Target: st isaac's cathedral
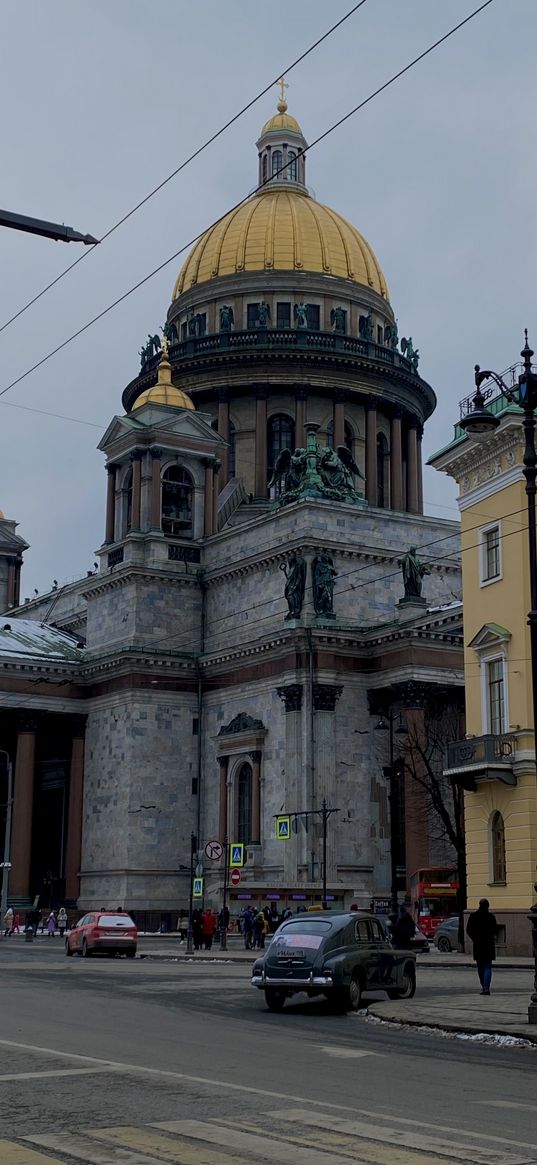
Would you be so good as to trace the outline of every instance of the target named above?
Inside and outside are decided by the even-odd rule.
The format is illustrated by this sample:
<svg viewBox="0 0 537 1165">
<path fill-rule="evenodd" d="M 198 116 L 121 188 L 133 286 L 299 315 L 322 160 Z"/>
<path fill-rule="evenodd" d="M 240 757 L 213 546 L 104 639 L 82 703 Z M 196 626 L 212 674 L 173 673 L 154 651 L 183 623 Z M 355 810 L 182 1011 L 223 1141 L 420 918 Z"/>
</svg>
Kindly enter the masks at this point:
<svg viewBox="0 0 537 1165">
<path fill-rule="evenodd" d="M 419 356 L 410 338 L 400 338 L 385 278 L 373 251 L 355 227 L 313 197 L 307 187 L 305 137 L 283 98 L 257 141 L 258 189 L 199 238 L 177 277 L 162 339 L 149 335 L 139 372 L 123 391 L 122 406 L 99 443 L 107 473 L 105 532 L 95 573 L 21 605 L 19 575 L 26 544 L 6 518 L 0 524 L 0 720 L 15 774 L 9 899 L 23 906 L 40 893 L 43 904 L 64 901 L 82 910 L 105 903 L 168 916 L 188 903 L 191 835 L 196 835 L 196 865 L 203 868 L 205 902 L 221 905 L 224 866 L 203 857 L 210 839 L 243 844 L 245 863 L 231 892 L 232 913 L 247 901 L 295 906 L 319 902 L 324 872 L 329 902 L 365 905 L 390 893 L 390 748 L 395 719 L 422 732 L 427 701 L 459 707 L 462 683 L 460 577 L 457 524 L 423 516 L 421 433 L 436 404 L 434 392 L 418 373 Z M 420 786 L 398 769 L 398 831 L 392 842 L 401 891 L 412 870 L 437 860 Z M 319 813 L 324 801 L 331 813 L 324 854 Z M 276 816 L 290 815 L 289 837 L 276 837 Z M 392 732 L 374 732 L 381 715 Z"/>
</svg>

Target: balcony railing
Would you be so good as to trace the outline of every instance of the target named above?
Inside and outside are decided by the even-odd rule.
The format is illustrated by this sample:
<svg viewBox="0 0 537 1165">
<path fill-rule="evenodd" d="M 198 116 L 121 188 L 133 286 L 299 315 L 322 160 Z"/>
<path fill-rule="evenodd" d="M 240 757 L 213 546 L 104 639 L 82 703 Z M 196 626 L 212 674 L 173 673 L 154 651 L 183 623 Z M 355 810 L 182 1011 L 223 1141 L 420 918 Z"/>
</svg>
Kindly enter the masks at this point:
<svg viewBox="0 0 537 1165">
<path fill-rule="evenodd" d="M 512 768 L 516 757 L 516 738 L 509 734 L 489 734 L 448 744 L 445 772 L 454 778 L 467 778 L 481 778 L 498 779 L 510 785 L 517 782 Z"/>
<path fill-rule="evenodd" d="M 376 343 L 340 333 L 314 331 L 307 329 L 277 328 L 257 328 L 247 330 L 223 332 L 196 337 L 171 345 L 170 352 L 173 361 L 220 351 L 257 348 L 274 349 L 282 348 L 326 351 L 360 356 L 398 368 L 412 375 L 418 375 L 408 359 L 395 350 Z"/>
</svg>

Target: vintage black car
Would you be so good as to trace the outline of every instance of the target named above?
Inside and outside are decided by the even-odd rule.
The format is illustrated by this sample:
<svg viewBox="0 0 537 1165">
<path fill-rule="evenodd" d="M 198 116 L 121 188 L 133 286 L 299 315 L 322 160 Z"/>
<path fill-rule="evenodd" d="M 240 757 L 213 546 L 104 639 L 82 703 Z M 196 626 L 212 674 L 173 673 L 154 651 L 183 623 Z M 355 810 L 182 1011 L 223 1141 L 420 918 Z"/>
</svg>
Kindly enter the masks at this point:
<svg viewBox="0 0 537 1165">
<path fill-rule="evenodd" d="M 364 913 L 351 912 L 339 914 L 298 915 L 287 920 L 278 928 L 266 953 L 254 962 L 251 984 L 264 991 L 267 1005 L 270 1011 L 281 1011 L 287 998 L 303 991 L 310 997 L 323 995 L 340 1011 L 360 1009 L 363 992 L 383 990 L 392 998 L 410 998 L 415 994 L 416 978 L 415 953 L 397 950 L 391 945 L 377 919 Z"/>
</svg>

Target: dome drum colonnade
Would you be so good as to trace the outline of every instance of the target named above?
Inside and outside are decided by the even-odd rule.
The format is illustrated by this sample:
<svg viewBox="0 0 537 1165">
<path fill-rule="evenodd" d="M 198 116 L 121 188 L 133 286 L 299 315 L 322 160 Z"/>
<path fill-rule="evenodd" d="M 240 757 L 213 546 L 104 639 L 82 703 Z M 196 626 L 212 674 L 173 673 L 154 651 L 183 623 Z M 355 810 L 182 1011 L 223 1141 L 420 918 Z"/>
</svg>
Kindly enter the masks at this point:
<svg viewBox="0 0 537 1165">
<path fill-rule="evenodd" d="M 437 403 L 431 387 L 419 377 L 415 365 L 397 350 L 397 328 L 383 273 L 369 244 L 345 219 L 309 195 L 305 183 L 305 138 L 281 99 L 277 114 L 266 123 L 257 144 L 261 189 L 208 230 L 194 246 L 177 279 L 166 325 L 174 380 L 209 415 L 226 445 L 217 487 L 221 491 L 234 471 L 243 481 L 247 493 L 266 500 L 274 455 L 278 453 L 278 440 L 290 446 L 302 446 L 305 421 L 317 421 L 320 439 L 334 445 L 347 443 L 366 478 L 365 497 L 370 505 L 417 513 L 423 511 L 421 445 L 423 424 Z M 156 359 L 124 390 L 123 401 L 129 411 L 156 377 Z"/>
</svg>

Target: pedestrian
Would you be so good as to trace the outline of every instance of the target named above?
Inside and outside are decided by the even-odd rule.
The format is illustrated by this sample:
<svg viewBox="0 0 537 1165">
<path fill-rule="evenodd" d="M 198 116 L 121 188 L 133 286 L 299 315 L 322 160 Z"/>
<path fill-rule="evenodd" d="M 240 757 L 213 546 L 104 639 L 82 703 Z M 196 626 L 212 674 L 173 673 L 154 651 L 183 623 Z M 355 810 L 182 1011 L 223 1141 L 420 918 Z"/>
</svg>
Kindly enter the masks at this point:
<svg viewBox="0 0 537 1165">
<path fill-rule="evenodd" d="M 283 922 L 292 917 L 292 913 L 291 909 L 288 907 L 286 908 L 285 908 L 282 914 L 282 918 L 281 921 Z"/>
<path fill-rule="evenodd" d="M 395 922 L 393 926 L 392 935 L 393 944 L 397 949 L 411 949 L 411 942 L 415 934 L 415 925 L 413 920 L 407 911 L 405 906 L 401 905 Z"/>
<path fill-rule="evenodd" d="M 254 917 L 253 912 L 249 906 L 243 913 L 242 929 L 244 940 L 244 946 L 246 950 L 251 950 L 253 946 L 253 923 Z"/>
<path fill-rule="evenodd" d="M 205 950 L 211 950 L 214 935 L 217 928 L 217 918 L 213 910 L 209 906 L 204 912 L 202 916 L 201 925 L 203 936 Z"/>
<path fill-rule="evenodd" d="M 12 933 L 13 927 L 13 923 L 14 913 L 12 908 L 8 907 L 6 911 L 3 919 L 4 937 L 6 937 Z"/>
<path fill-rule="evenodd" d="M 222 943 L 222 936 L 226 934 L 230 925 L 230 912 L 227 906 L 221 910 L 218 917 L 218 929 L 220 933 L 220 943 Z"/>
<path fill-rule="evenodd" d="M 20 934 L 20 916 L 17 910 L 14 914 L 13 923 L 12 933 Z"/>
<path fill-rule="evenodd" d="M 67 927 L 68 920 L 67 913 L 63 905 L 58 912 L 57 921 L 60 934 L 60 937 L 63 938 L 65 931 Z"/>
<path fill-rule="evenodd" d="M 260 910 L 255 916 L 253 925 L 254 935 L 254 946 L 259 949 L 264 949 L 265 945 L 265 937 L 268 930 L 268 923 L 264 911 Z"/>
<path fill-rule="evenodd" d="M 48 937 L 54 937 L 56 928 L 56 919 L 54 913 L 51 911 L 47 919 L 46 926 Z"/>
<path fill-rule="evenodd" d="M 192 914 L 192 927 L 194 946 L 194 950 L 200 950 L 202 945 L 203 938 L 202 923 L 202 913 L 200 909 L 195 909 Z"/>
<path fill-rule="evenodd" d="M 498 934 L 498 926 L 495 915 L 490 912 L 490 902 L 484 898 L 480 900 L 478 910 L 472 913 L 469 918 L 466 931 L 473 944 L 473 957 L 476 963 L 481 989 L 480 994 L 489 996 L 492 974 L 492 964 L 496 956 L 495 947 L 495 940 Z"/>
</svg>

